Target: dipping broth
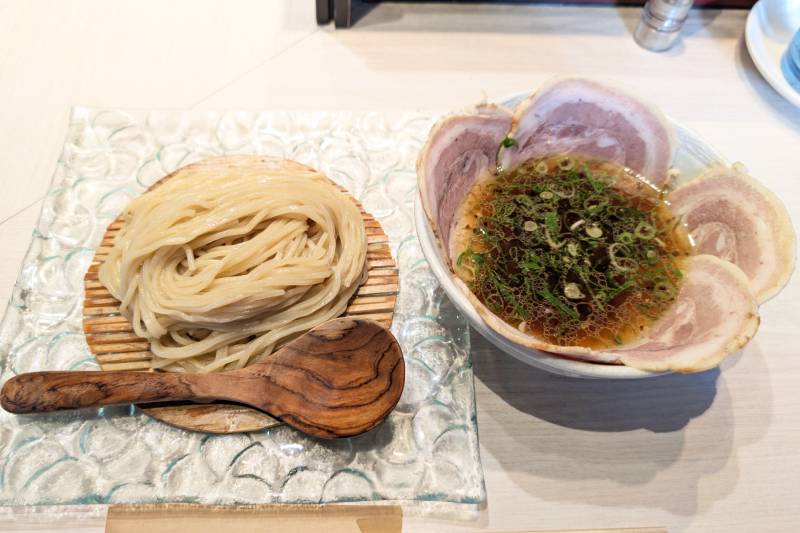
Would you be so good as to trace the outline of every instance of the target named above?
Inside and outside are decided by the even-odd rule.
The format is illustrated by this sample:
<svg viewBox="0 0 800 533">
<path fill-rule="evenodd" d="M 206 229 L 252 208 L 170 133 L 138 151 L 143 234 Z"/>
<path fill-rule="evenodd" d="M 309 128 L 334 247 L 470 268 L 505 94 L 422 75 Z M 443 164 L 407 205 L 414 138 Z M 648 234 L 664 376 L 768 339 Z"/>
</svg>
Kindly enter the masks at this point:
<svg viewBox="0 0 800 533">
<path fill-rule="evenodd" d="M 666 310 L 675 299 L 682 279 L 681 258 L 692 254 L 691 242 L 680 220 L 671 213 L 658 190 L 623 167 L 610 162 L 582 160 L 574 157 L 561 156 L 529 160 L 511 171 L 503 172 L 476 184 L 461 207 L 453 241 L 456 272 L 491 311 L 510 324 L 553 345 L 607 348 L 631 342 Z"/>
</svg>

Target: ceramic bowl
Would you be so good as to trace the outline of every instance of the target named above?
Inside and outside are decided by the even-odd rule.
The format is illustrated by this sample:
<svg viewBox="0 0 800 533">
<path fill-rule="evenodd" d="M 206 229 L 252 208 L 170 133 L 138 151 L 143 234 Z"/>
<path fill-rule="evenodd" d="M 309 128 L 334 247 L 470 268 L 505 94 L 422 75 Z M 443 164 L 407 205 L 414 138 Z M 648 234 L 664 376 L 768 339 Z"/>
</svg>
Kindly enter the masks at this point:
<svg viewBox="0 0 800 533">
<path fill-rule="evenodd" d="M 447 265 L 445 252 L 441 248 L 422 207 L 421 200 L 418 196 L 415 208 L 415 227 L 425 256 L 439 282 L 451 300 L 468 321 L 473 328 L 498 348 L 525 363 L 559 375 L 571 377 L 593 379 L 638 379 L 651 377 L 664 374 L 644 371 L 621 365 L 604 364 L 570 359 L 519 345 L 509 340 L 489 327 L 455 282 L 456 276 Z M 730 164 L 720 153 L 693 132 L 670 119 L 678 136 L 678 145 L 672 166 L 680 172 L 675 183 L 679 185 L 697 176 L 709 167 L 719 164 Z M 502 99 L 503 105 L 513 109 L 527 94 Z"/>
</svg>

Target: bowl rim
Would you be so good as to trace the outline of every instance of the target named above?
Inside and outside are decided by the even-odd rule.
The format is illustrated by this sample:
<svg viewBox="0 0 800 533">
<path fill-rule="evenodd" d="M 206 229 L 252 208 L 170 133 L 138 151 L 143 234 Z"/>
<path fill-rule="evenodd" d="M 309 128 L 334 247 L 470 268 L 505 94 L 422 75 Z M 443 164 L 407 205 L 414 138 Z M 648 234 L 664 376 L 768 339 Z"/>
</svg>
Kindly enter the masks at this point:
<svg viewBox="0 0 800 533">
<path fill-rule="evenodd" d="M 415 200 L 414 213 L 415 229 L 424 255 L 435 276 L 456 308 L 466 317 L 469 324 L 496 347 L 524 363 L 561 376 L 588 379 L 639 379 L 655 377 L 675 373 L 671 371 L 659 372 L 650 372 L 626 366 L 593 362 L 567 358 L 516 344 L 490 328 L 463 292 L 456 284 L 454 278 L 455 274 L 447 267 L 436 238 L 423 208 L 420 194 L 418 189 Z M 693 131 L 667 116 L 667 120 L 675 127 L 679 142 L 689 138 L 700 141 L 709 154 L 722 164 L 729 164 L 728 160 L 714 147 L 709 144 Z M 506 106 L 516 100 L 516 104 L 531 93 L 512 94 L 496 100 Z"/>
</svg>

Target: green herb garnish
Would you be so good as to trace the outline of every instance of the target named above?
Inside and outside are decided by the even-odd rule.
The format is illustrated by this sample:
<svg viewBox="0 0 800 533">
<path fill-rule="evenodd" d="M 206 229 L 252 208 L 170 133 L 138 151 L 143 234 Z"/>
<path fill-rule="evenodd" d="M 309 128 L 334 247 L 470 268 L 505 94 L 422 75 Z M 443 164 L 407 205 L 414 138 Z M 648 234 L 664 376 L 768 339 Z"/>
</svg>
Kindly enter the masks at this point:
<svg viewBox="0 0 800 533">
<path fill-rule="evenodd" d="M 551 236 L 556 236 L 559 232 L 559 226 L 558 217 L 557 213 L 553 212 L 547 212 L 544 216 L 544 222 L 546 226 L 551 233 Z"/>
<path fill-rule="evenodd" d="M 540 295 L 555 308 L 561 312 L 565 315 L 577 321 L 580 317 L 578 313 L 571 307 L 562 302 L 561 300 L 552 294 L 547 288 L 540 291 Z"/>
<path fill-rule="evenodd" d="M 494 312 L 511 324 L 525 323 L 526 330 L 552 343 L 563 345 L 586 343 L 593 346 L 613 346 L 621 341 L 620 332 L 644 319 L 654 320 L 675 300 L 682 274 L 675 258 L 685 254 L 672 236 L 677 227 L 657 196 L 632 197 L 616 188 L 617 180 L 626 178 L 622 169 L 609 174 L 608 167 L 572 158 L 552 157 L 527 161 L 512 171 L 499 173 L 488 191 L 489 196 L 480 200 L 480 216 L 470 234 L 470 245 L 457 257 L 457 264 L 471 274 L 468 281 L 473 292 Z M 517 146 L 515 138 L 507 137 L 501 143 L 500 149 Z"/>
</svg>

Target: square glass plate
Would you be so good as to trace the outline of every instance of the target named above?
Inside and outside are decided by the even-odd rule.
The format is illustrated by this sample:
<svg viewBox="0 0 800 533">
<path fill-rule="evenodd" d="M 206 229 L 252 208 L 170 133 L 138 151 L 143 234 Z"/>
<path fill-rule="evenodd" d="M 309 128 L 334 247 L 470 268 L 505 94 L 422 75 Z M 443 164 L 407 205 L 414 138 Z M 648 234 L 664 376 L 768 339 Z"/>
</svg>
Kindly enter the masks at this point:
<svg viewBox="0 0 800 533">
<path fill-rule="evenodd" d="M 82 333 L 83 276 L 106 227 L 135 196 L 175 168 L 216 154 L 253 153 L 291 158 L 316 168 L 349 190 L 380 221 L 389 237 L 400 270 L 401 288 L 392 329 L 402 346 L 406 361 L 406 388 L 398 407 L 381 427 L 358 438 L 324 441 L 306 437 L 284 426 L 248 434 L 210 435 L 176 429 L 151 419 L 131 407 L 17 417 L 0 410 L 0 506 L 27 505 L 186 502 L 210 504 L 329 502 L 381 500 L 418 500 L 476 504 L 486 499 L 479 453 L 467 324 L 444 295 L 422 255 L 413 227 L 416 158 L 433 118 L 419 114 L 239 112 L 130 112 L 77 108 L 72 113 L 68 136 L 0 331 L 0 383 L 20 372 L 61 369 L 86 370 L 98 368 Z"/>
</svg>

